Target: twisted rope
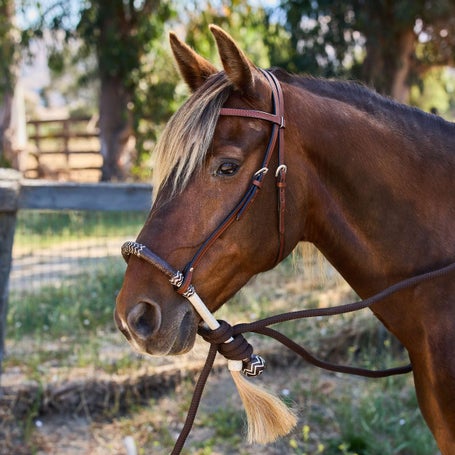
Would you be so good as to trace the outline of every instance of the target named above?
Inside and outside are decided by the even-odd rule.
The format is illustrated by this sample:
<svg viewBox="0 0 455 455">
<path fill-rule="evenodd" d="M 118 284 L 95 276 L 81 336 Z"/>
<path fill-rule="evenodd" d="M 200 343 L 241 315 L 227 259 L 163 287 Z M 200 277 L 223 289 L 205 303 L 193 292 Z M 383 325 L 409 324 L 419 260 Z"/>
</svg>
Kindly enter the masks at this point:
<svg viewBox="0 0 455 455">
<path fill-rule="evenodd" d="M 281 314 L 250 323 L 243 323 L 231 326 L 225 321 L 219 321 L 220 327 L 216 330 L 212 330 L 202 327 L 197 331 L 210 345 L 209 353 L 196 385 L 193 396 L 183 428 L 170 455 L 176 455 L 180 454 L 193 425 L 203 391 L 218 351 L 227 358 L 233 360 L 242 360 L 251 355 L 252 347 L 242 335 L 247 332 L 252 332 L 268 336 L 273 338 L 294 352 L 308 362 L 318 367 L 332 371 L 373 378 L 387 377 L 392 375 L 405 374 L 413 370 L 411 365 L 382 370 L 370 370 L 361 368 L 335 364 L 321 360 L 280 332 L 267 326 L 293 320 L 350 313 L 370 306 L 400 291 L 430 280 L 442 277 L 455 271 L 455 262 L 443 268 L 406 279 L 392 286 L 365 300 L 333 307 L 303 310 Z M 225 343 L 231 336 L 234 340 L 229 343 Z"/>
<path fill-rule="evenodd" d="M 384 370 L 370 370 L 354 367 L 333 364 L 317 358 L 304 348 L 276 330 L 267 326 L 292 320 L 349 313 L 363 309 L 383 300 L 393 294 L 421 283 L 448 275 L 455 270 L 455 262 L 439 269 L 409 278 L 395 284 L 373 296 L 365 300 L 333 307 L 303 310 L 281 314 L 250 323 L 238 324 L 231 327 L 226 321 L 217 321 L 201 301 L 201 308 L 206 310 L 211 322 L 215 322 L 216 329 L 200 328 L 198 332 L 206 341 L 211 344 L 205 364 L 198 379 L 184 426 L 177 440 L 171 455 L 179 455 L 192 427 L 204 388 L 218 351 L 222 353 L 228 360 L 243 361 L 253 358 L 251 345 L 246 341 L 242 334 L 248 332 L 253 332 L 271 337 L 278 341 L 315 366 L 332 371 L 376 378 L 407 373 L 412 370 L 412 365 Z M 146 247 L 135 242 L 128 242 L 122 246 L 122 253 L 126 261 L 131 254 L 138 256 L 156 267 L 170 279 L 171 283 L 175 280 L 179 282 L 182 274 Z M 194 299 L 188 297 L 192 304 L 195 305 Z M 190 291 L 191 285 L 184 290 Z M 192 288 L 192 295 L 197 296 Z"/>
</svg>

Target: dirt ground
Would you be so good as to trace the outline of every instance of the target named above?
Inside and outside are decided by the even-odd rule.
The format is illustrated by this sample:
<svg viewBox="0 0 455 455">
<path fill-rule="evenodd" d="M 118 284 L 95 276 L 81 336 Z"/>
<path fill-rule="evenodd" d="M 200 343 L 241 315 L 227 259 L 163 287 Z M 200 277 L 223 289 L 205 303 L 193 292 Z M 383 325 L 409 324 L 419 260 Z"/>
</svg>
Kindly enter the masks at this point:
<svg viewBox="0 0 455 455">
<path fill-rule="evenodd" d="M 32 393 L 33 384 L 28 384 L 30 395 L 18 393 L 27 389 L 27 384 L 22 381 L 20 386 L 4 387 L 4 393 L 17 394 L 8 401 L 4 394 L 0 399 L 0 413 L 5 440 L 0 445 L 0 454 L 5 455 L 13 454 L 22 455 L 130 455 L 143 453 L 142 446 L 150 446 L 149 438 L 175 440 L 183 425 L 194 383 L 201 367 L 201 360 L 188 360 L 180 366 L 177 362 L 132 373 L 128 379 L 121 377 L 113 378 L 101 373 L 73 371 L 67 381 L 59 381 L 60 385 L 41 392 L 39 411 L 31 418 L 26 416 L 35 405 L 39 392 Z M 238 453 L 247 454 L 281 455 L 289 453 L 289 437 L 267 446 L 250 445 L 246 442 L 243 430 L 230 442 L 233 436 L 229 434 L 212 447 L 210 452 L 203 452 L 199 447 L 205 440 L 216 437 L 216 427 L 207 424 L 208 420 L 215 419 L 220 410 L 227 409 L 238 414 L 237 419 L 244 419 L 241 402 L 224 361 L 220 359 L 216 368 L 209 378 L 195 423 L 187 442 L 188 451 L 183 453 L 222 455 Z M 274 393 L 284 396 L 289 393 L 289 387 L 298 384 L 303 396 L 293 403 L 299 415 L 299 424 L 295 432 L 300 432 L 305 422 L 304 396 L 313 393 L 330 393 L 343 384 L 348 384 L 349 378 L 307 368 L 299 361 L 292 360 L 282 352 L 276 350 L 268 356 L 269 368 L 259 382 Z M 143 394 L 136 404 L 129 405 L 125 411 L 111 415 L 107 411 L 113 403 L 115 394 L 127 388 L 132 389 L 126 395 Z M 77 396 L 77 384 L 81 385 L 87 404 L 86 410 L 81 412 L 81 401 Z M 28 436 L 24 444 L 22 431 L 18 429 L 17 422 L 25 418 L 29 420 L 24 424 Z M 157 447 L 151 454 L 164 455 L 169 453 L 169 448 Z M 10 383 L 19 379 L 12 372 L 3 382 Z M 114 392 L 109 392 L 109 381 L 115 381 Z M 321 411 L 330 416 L 330 408 Z M 230 443 L 235 444 L 236 449 L 230 449 Z"/>
<path fill-rule="evenodd" d="M 140 454 L 142 436 L 137 437 L 133 430 L 129 435 L 125 430 L 125 422 L 120 419 L 109 421 L 94 421 L 86 418 L 76 417 L 63 418 L 56 416 L 41 417 L 34 439 L 40 445 L 37 455 L 56 455 L 60 454 L 71 455 L 133 455 L 135 451 L 128 452 L 128 446 L 133 445 Z M 218 408 L 234 404 L 239 414 L 243 418 L 240 400 L 238 399 L 233 382 L 228 371 L 223 371 L 211 377 L 201 404 L 200 414 L 205 415 L 211 411 L 211 406 Z M 183 424 L 180 411 L 175 409 L 175 399 L 174 394 L 160 398 L 154 405 L 155 412 L 159 411 L 160 415 L 165 416 L 168 423 L 168 429 L 172 438 L 176 439 Z M 270 388 L 277 392 L 285 390 L 291 377 L 296 381 L 301 382 L 302 386 L 308 389 L 313 386 L 309 382 L 305 369 L 292 367 L 285 371 L 277 370 L 269 374 L 266 382 L 271 384 Z M 249 445 L 246 441 L 241 445 L 243 454 L 285 455 L 289 450 L 288 439 L 265 446 Z M 213 435 L 214 430 L 203 425 L 200 419 L 196 419 L 196 424 L 191 433 L 187 442 L 187 446 L 192 446 L 191 453 L 196 453 L 194 447 L 196 443 L 204 441 Z M 151 408 L 140 410 L 136 416 L 134 424 L 153 432 L 157 420 L 156 416 L 150 417 Z M 336 386 L 337 378 L 328 375 L 318 380 L 318 387 L 328 392 L 333 390 Z M 237 449 L 230 449 L 220 443 L 219 448 L 212 449 L 211 455 L 225 455 L 237 453 Z M 152 454 L 168 454 L 166 450 L 158 450 Z M 304 410 L 300 408 L 301 416 L 300 429 L 304 418 Z M 176 392 L 179 396 L 183 391 L 181 387 Z M 238 439 L 245 438 L 245 434 L 239 434 Z"/>
</svg>

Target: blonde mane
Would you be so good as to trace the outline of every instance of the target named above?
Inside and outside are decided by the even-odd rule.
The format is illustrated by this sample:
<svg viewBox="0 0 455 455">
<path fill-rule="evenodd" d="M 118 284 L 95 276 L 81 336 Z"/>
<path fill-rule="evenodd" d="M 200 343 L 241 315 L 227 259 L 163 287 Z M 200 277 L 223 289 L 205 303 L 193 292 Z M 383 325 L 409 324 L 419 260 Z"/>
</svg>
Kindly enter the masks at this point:
<svg viewBox="0 0 455 455">
<path fill-rule="evenodd" d="M 169 181 L 172 196 L 184 190 L 191 176 L 203 163 L 212 142 L 220 110 L 229 96 L 231 85 L 224 73 L 218 73 L 208 79 L 206 83 L 191 96 L 172 117 L 167 124 L 156 146 L 156 162 L 154 170 L 154 186 L 157 190 L 155 194 Z"/>
</svg>

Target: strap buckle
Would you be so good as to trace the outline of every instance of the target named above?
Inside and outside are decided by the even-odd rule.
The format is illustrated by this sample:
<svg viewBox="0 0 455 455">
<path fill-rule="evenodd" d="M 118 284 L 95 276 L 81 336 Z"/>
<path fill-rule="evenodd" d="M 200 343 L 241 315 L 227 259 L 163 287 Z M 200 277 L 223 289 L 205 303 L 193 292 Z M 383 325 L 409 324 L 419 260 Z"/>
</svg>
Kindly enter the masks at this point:
<svg viewBox="0 0 455 455">
<path fill-rule="evenodd" d="M 287 173 L 287 166 L 284 164 L 282 164 L 278 166 L 275 173 L 275 177 L 278 177 L 281 173 L 282 172 Z"/>
</svg>

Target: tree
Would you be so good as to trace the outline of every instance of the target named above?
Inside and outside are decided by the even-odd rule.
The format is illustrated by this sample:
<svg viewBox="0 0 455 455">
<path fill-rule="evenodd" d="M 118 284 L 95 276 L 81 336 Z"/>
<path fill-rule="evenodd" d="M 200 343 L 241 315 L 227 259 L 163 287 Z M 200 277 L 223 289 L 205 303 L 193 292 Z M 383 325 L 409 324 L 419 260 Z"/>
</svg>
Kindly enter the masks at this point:
<svg viewBox="0 0 455 455">
<path fill-rule="evenodd" d="M 14 9 L 14 4 L 13 0 L 0 0 L 0 166 L 4 166 L 8 164 L 8 153 L 10 150 L 10 129 L 12 105 L 15 85 L 17 76 L 18 62 L 18 40 L 17 31 L 13 25 Z"/>
<path fill-rule="evenodd" d="M 164 22 L 173 14 L 168 1 L 152 0 L 82 0 L 77 22 L 74 21 L 74 13 L 65 0 L 53 0 L 47 4 L 47 9 L 39 12 L 41 19 L 34 27 L 34 37 L 40 37 L 45 29 L 53 31 L 56 37 L 54 46 L 49 52 L 49 64 L 56 70 L 63 70 L 65 58 L 64 54 L 69 49 L 61 46 L 63 34 L 65 43 L 78 42 L 77 49 L 74 59 L 87 59 L 92 55 L 96 55 L 96 76 L 99 81 L 99 122 L 101 149 L 103 157 L 102 180 L 125 180 L 134 161 L 132 154 L 135 148 L 136 113 L 138 86 L 141 80 L 143 59 L 151 49 L 151 44 L 163 35 Z"/>
<path fill-rule="evenodd" d="M 281 5 L 286 15 L 286 26 L 291 36 L 293 55 L 289 62 L 290 69 L 309 70 L 313 73 L 328 76 L 339 75 L 362 79 L 382 93 L 390 95 L 401 101 L 408 101 L 410 85 L 434 64 L 448 64 L 453 61 L 455 42 L 453 37 L 455 30 L 455 3 L 451 0 L 349 0 L 345 2 L 333 2 L 329 0 L 283 0 Z M 419 46 L 425 50 L 417 52 Z"/>
<path fill-rule="evenodd" d="M 171 12 L 167 3 L 156 0 L 145 0 L 141 2 L 116 0 L 93 0 L 86 2 L 77 30 L 78 35 L 83 39 L 87 47 L 95 49 L 97 58 L 100 83 L 100 98 L 99 102 L 101 151 L 104 159 L 102 171 L 102 180 L 122 180 L 127 176 L 128 160 L 132 160 L 128 155 L 128 143 L 133 138 L 134 108 L 134 97 L 136 86 L 135 72 L 139 71 L 142 57 L 147 51 L 147 44 L 162 32 L 162 24 Z"/>
<path fill-rule="evenodd" d="M 267 34 L 267 16 L 264 8 L 253 6 L 250 2 L 242 0 L 221 0 L 217 2 L 212 2 L 207 0 L 188 3 L 184 16 L 188 18 L 185 41 L 191 46 L 196 48 L 202 54 L 211 61 L 216 61 L 218 54 L 214 39 L 209 30 L 209 25 L 214 23 L 230 33 L 257 65 L 264 67 L 270 66 L 270 61 L 267 47 L 264 38 Z"/>
</svg>

